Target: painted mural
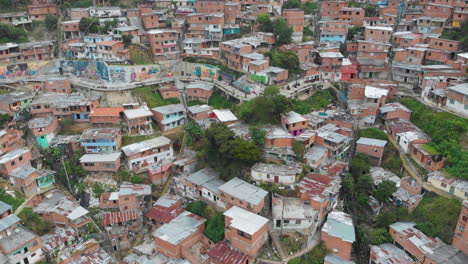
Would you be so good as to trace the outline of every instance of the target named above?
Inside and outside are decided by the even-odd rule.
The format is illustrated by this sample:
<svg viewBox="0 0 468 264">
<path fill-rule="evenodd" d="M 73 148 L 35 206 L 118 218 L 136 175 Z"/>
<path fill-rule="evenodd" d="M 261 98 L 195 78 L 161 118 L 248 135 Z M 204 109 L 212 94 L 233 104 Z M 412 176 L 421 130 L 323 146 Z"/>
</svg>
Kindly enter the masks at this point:
<svg viewBox="0 0 468 264">
<path fill-rule="evenodd" d="M 68 60 L 65 60 L 60 62 L 64 72 L 68 72 L 80 77 L 93 80 L 104 80 L 108 81 L 109 79 L 108 67 L 106 63 L 102 62 L 90 61 Z"/>
<path fill-rule="evenodd" d="M 157 65 L 139 65 L 137 66 L 108 66 L 109 70 L 109 81 L 115 83 L 129 83 L 142 81 L 152 79 L 159 77 L 160 70 Z"/>
<path fill-rule="evenodd" d="M 12 64 L 0 65 L 0 79 L 7 79 L 15 77 L 23 77 L 32 76 L 36 74 L 39 68 L 47 64 L 50 61 L 42 61 L 38 62 L 32 62 L 26 63 Z"/>
<path fill-rule="evenodd" d="M 104 62 L 83 61 L 73 60 L 60 61 L 64 72 L 69 72 L 79 77 L 94 80 L 104 80 L 113 83 L 129 83 L 142 81 L 151 79 L 158 78 L 161 72 L 158 65 L 137 65 L 133 66 L 119 65 L 109 65 Z"/>
<path fill-rule="evenodd" d="M 195 68 L 193 72 L 193 74 L 199 77 L 217 79 L 218 77 L 218 68 L 214 66 L 206 64 L 198 64 Z"/>
</svg>

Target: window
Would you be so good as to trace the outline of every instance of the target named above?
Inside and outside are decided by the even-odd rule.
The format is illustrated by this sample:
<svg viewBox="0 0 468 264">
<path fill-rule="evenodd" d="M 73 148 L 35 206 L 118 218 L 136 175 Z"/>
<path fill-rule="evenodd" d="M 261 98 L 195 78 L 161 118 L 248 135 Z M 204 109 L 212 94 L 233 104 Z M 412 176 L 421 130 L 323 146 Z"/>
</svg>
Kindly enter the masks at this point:
<svg viewBox="0 0 468 264">
<path fill-rule="evenodd" d="M 446 188 L 447 186 L 447 184 L 445 183 L 441 183 L 441 187 Z"/>
<path fill-rule="evenodd" d="M 23 159 L 23 157 L 21 155 L 19 158 L 19 161 L 22 161 Z"/>
<path fill-rule="evenodd" d="M 378 149 L 374 148 L 373 150 L 374 152 L 378 152 Z"/>
<path fill-rule="evenodd" d="M 13 161 L 10 163 L 12 167 L 13 166 L 16 164 L 15 161 Z"/>
<path fill-rule="evenodd" d="M 454 99 L 450 99 L 450 104 L 454 104 L 455 100 Z"/>
</svg>

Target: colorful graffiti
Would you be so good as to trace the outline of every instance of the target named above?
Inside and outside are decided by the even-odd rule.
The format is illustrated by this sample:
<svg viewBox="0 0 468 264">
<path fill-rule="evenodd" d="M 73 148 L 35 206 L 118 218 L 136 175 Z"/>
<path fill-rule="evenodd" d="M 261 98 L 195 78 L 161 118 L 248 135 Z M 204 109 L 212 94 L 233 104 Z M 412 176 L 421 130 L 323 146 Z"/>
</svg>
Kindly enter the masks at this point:
<svg viewBox="0 0 468 264">
<path fill-rule="evenodd" d="M 158 73 L 161 73 L 158 67 L 154 65 L 143 65 L 141 66 L 109 66 L 109 78 L 110 82 L 129 83 L 133 82 L 137 82 L 147 80 L 158 77 Z"/>
<path fill-rule="evenodd" d="M 199 77 L 210 78 L 217 79 L 218 77 L 218 73 L 219 69 L 214 66 L 206 64 L 200 64 L 196 66 L 194 72 L 193 70 L 193 74 Z"/>
<path fill-rule="evenodd" d="M 43 66 L 49 62 L 47 61 L 39 61 L 41 62 L 36 62 L 24 63 L 16 64 L 4 65 L 0 66 L 0 79 L 6 79 L 14 77 L 32 76 L 36 74 L 39 68 Z"/>
<path fill-rule="evenodd" d="M 95 80 L 104 80 L 108 81 L 109 79 L 108 67 L 106 63 L 102 62 L 90 61 L 77 61 L 66 60 L 60 62 L 64 72 L 68 72 L 73 74 L 79 77 Z"/>
<path fill-rule="evenodd" d="M 124 66 L 120 65 L 108 65 L 104 62 L 83 61 L 67 60 L 65 61 L 60 61 L 64 72 L 68 72 L 82 78 L 97 80 L 104 80 L 113 83 L 126 83 L 137 82 L 159 77 L 160 70 L 158 65 L 153 65 Z"/>
</svg>

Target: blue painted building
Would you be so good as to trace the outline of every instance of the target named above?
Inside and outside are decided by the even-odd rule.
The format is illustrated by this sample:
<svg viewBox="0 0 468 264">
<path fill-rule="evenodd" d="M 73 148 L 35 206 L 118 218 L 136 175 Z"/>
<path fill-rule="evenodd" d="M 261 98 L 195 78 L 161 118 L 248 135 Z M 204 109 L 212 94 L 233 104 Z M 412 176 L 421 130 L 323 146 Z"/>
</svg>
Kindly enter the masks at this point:
<svg viewBox="0 0 468 264">
<path fill-rule="evenodd" d="M 320 36 L 320 42 L 338 42 L 343 43 L 346 41 L 347 33 L 343 33 L 327 32 L 322 32 Z"/>
<path fill-rule="evenodd" d="M 117 128 L 89 128 L 83 132 L 80 140 L 81 146 L 85 153 L 89 154 L 98 153 L 112 153 L 120 150 L 121 142 L 121 131 Z"/>
</svg>

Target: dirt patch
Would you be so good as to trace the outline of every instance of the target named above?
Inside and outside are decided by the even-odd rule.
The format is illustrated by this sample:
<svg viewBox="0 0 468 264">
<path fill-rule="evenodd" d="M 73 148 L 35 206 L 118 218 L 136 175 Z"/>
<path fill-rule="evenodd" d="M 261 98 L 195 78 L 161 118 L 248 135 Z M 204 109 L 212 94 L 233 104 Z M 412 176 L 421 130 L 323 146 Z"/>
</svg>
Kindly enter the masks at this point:
<svg viewBox="0 0 468 264">
<path fill-rule="evenodd" d="M 73 122 L 70 120 L 63 120 L 61 123 L 61 129 L 59 133 L 61 135 L 71 135 L 82 134 L 83 131 L 91 127 L 91 125 L 89 122 L 83 123 L 79 123 Z"/>
</svg>

